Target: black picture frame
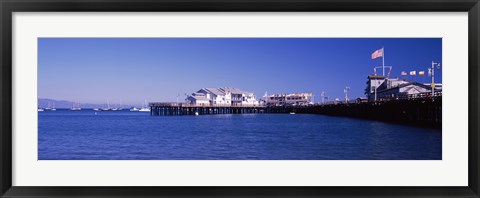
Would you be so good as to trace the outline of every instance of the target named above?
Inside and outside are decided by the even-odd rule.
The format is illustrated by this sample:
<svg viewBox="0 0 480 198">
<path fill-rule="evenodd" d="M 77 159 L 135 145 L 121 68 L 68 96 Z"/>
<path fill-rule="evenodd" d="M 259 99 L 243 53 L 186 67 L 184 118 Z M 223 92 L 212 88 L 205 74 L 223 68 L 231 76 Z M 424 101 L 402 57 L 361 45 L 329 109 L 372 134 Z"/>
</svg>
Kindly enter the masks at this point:
<svg viewBox="0 0 480 198">
<path fill-rule="evenodd" d="M 1 54 L 0 58 L 1 90 L 0 109 L 1 113 L 0 126 L 0 197 L 201 197 L 315 197 L 319 196 L 330 197 L 470 197 L 479 197 L 480 192 L 479 175 L 479 105 L 478 93 L 480 92 L 479 79 L 479 55 L 480 40 L 479 27 L 480 9 L 479 0 L 330 0 L 160 0 L 63 0 L 0 0 L 1 14 L 0 35 Z M 468 70 L 469 74 L 468 103 L 469 108 L 468 115 L 469 119 L 468 130 L 468 186 L 464 187 L 86 187 L 22 187 L 12 186 L 12 12 L 46 12 L 84 12 L 91 11 L 114 12 L 154 12 L 158 11 L 167 12 L 180 11 L 199 12 L 203 11 L 218 12 L 222 11 L 235 12 L 241 11 L 254 12 L 260 11 L 275 12 L 279 11 L 292 12 L 337 12 L 341 11 L 356 12 L 468 12 Z"/>
</svg>

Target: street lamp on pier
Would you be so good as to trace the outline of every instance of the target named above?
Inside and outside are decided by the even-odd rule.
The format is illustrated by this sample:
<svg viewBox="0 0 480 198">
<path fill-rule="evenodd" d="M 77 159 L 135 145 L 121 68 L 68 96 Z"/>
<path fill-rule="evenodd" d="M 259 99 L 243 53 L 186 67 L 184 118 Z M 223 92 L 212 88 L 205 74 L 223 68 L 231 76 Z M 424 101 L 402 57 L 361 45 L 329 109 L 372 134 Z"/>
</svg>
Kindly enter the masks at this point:
<svg viewBox="0 0 480 198">
<path fill-rule="evenodd" d="M 348 86 L 346 86 L 344 90 L 345 96 L 345 100 L 347 104 L 349 99 L 348 97 L 348 94 L 350 90 L 350 87 Z"/>
</svg>

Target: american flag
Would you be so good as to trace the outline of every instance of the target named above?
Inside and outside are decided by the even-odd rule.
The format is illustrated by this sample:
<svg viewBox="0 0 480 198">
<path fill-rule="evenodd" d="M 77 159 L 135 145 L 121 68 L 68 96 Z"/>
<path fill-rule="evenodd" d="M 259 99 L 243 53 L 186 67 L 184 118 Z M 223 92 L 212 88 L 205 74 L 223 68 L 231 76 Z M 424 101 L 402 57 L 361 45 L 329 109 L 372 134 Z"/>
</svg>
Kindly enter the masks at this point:
<svg viewBox="0 0 480 198">
<path fill-rule="evenodd" d="M 373 53 L 372 52 L 371 58 L 374 59 L 381 57 L 383 57 L 383 53 L 384 49 L 382 48 L 377 50 Z"/>
<path fill-rule="evenodd" d="M 401 73 L 402 76 L 406 76 L 407 74 L 407 72 L 403 71 Z"/>
<path fill-rule="evenodd" d="M 415 76 L 416 75 L 416 71 L 410 71 L 410 76 Z"/>
</svg>

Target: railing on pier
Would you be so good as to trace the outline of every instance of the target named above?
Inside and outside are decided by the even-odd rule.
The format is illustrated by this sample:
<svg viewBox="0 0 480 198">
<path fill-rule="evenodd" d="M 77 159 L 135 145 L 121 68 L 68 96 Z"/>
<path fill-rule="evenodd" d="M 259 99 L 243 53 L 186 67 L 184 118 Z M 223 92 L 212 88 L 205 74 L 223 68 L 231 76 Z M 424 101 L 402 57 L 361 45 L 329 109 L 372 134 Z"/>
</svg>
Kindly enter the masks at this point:
<svg viewBox="0 0 480 198">
<path fill-rule="evenodd" d="M 160 102 L 152 102 L 154 103 L 149 103 L 149 106 L 152 107 L 203 107 L 228 107 L 255 107 L 259 108 L 266 107 L 263 105 L 243 104 L 200 104 L 178 103 L 173 103 L 175 102 L 170 103 Z"/>
<path fill-rule="evenodd" d="M 378 103 L 395 101 L 416 100 L 434 100 L 442 97 L 442 92 L 436 92 L 432 95 L 431 91 L 428 93 L 411 94 L 405 95 L 394 95 L 384 96 L 378 97 L 376 101 L 368 101 L 368 99 L 363 99 L 359 98 L 357 99 L 352 99 L 347 102 L 343 100 L 341 101 L 326 101 L 322 103 L 318 103 L 313 105 L 316 106 L 330 105 L 347 104 L 368 103 Z"/>
<path fill-rule="evenodd" d="M 152 103 L 148 103 L 151 109 L 151 115 L 194 115 L 217 114 L 237 114 L 260 113 L 268 113 L 265 106 L 259 105 L 253 105 L 237 104 L 233 105 L 219 104 L 199 104 L 177 103 L 163 103 L 156 102 Z"/>
<path fill-rule="evenodd" d="M 442 124 L 442 99 L 441 92 L 434 94 L 426 94 L 408 95 L 404 97 L 392 98 L 385 98 L 376 102 L 361 100 L 359 101 L 353 100 L 347 103 L 343 101 L 332 101 L 328 104 L 320 104 L 300 106 L 272 106 L 250 105 L 240 105 L 236 106 L 219 104 L 213 105 L 196 105 L 184 103 L 150 103 L 151 115 L 169 116 L 170 115 L 202 115 L 225 114 L 252 114 L 273 113 L 286 114 L 294 112 L 297 114 L 318 114 L 334 116 L 340 116 L 376 120 L 418 125 L 441 128 Z"/>
</svg>

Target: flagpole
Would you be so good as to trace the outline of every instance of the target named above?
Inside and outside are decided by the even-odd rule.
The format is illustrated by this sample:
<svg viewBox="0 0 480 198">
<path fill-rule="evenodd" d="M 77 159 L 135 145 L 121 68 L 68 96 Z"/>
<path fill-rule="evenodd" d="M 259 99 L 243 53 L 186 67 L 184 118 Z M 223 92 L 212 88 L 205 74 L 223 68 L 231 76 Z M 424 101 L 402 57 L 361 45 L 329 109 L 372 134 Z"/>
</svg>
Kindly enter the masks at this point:
<svg viewBox="0 0 480 198">
<path fill-rule="evenodd" d="M 383 72 L 383 76 L 385 77 L 385 70 L 384 57 L 385 55 L 384 46 L 382 46 L 382 66 L 383 64 L 382 68 Z"/>
</svg>

